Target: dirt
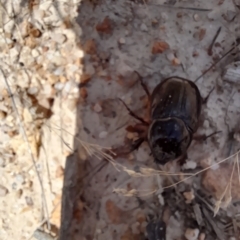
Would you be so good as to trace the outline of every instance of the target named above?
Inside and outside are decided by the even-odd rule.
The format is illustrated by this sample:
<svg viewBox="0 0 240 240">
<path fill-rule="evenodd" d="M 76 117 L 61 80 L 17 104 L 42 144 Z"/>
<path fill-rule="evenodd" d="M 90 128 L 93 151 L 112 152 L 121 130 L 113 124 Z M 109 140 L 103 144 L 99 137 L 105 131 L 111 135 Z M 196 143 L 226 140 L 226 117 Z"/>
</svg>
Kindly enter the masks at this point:
<svg viewBox="0 0 240 240">
<path fill-rule="evenodd" d="M 146 225 L 153 219 L 157 221 L 163 217 L 167 208 L 169 212 L 166 222 L 166 239 L 237 239 L 239 231 L 239 165 L 238 161 L 239 141 L 239 53 L 239 38 L 240 3 L 236 1 L 166 1 L 162 0 L 140 1 L 45 1 L 19 1 L 1 3 L 0 38 L 1 79 L 0 84 L 0 116 L 1 120 L 0 153 L 0 239 L 58 239 L 62 240 L 71 239 L 148 239 Z M 187 162 L 182 166 L 173 161 L 162 168 L 154 163 L 148 145 L 145 141 L 137 151 L 126 154 L 132 141 L 137 139 L 138 135 L 128 131 L 135 122 L 119 99 L 123 100 L 135 113 L 145 118 L 147 114 L 147 98 L 135 71 L 142 77 L 150 92 L 164 79 L 171 76 L 178 76 L 194 81 L 197 85 L 203 98 L 214 88 L 202 110 L 202 120 L 197 135 L 218 133 L 202 141 L 193 141 L 189 149 Z M 222 27 L 213 45 L 212 42 L 218 31 Z"/>
</svg>

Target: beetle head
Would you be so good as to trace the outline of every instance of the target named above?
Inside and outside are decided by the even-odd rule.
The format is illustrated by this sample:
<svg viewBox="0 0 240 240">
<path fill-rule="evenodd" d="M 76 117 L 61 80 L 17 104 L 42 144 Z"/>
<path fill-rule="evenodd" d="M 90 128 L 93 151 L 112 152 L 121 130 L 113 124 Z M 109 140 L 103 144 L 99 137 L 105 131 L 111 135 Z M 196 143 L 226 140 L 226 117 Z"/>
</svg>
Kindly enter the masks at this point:
<svg viewBox="0 0 240 240">
<path fill-rule="evenodd" d="M 158 119 L 152 122 L 149 128 L 148 133 L 148 142 L 150 146 L 153 156 L 156 162 L 160 164 L 164 164 L 171 160 L 173 160 L 179 157 L 186 152 L 191 142 L 192 138 L 192 134 L 187 128 L 182 120 L 178 118 L 166 118 L 164 119 Z"/>
</svg>

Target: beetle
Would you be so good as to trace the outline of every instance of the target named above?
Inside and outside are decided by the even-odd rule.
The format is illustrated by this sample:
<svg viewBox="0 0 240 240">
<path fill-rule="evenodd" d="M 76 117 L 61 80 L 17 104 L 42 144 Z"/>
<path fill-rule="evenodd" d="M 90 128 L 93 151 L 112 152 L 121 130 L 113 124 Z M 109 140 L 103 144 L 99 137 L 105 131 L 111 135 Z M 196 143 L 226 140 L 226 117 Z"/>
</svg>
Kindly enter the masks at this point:
<svg viewBox="0 0 240 240">
<path fill-rule="evenodd" d="M 202 104 L 206 102 L 213 89 L 210 92 L 206 98 L 202 99 L 200 92 L 195 83 L 190 80 L 175 76 L 170 77 L 164 80 L 156 86 L 151 95 L 149 92 L 147 87 L 138 73 L 136 72 L 138 75 L 142 86 L 147 94 L 149 103 L 148 116 L 148 120 L 143 119 L 130 110 L 126 104 L 121 100 L 127 109 L 129 114 L 141 122 L 141 124 L 137 124 L 129 129 L 126 130 L 139 133 L 139 138 L 133 143 L 131 151 L 138 149 L 143 141 L 147 141 L 151 150 L 153 156 L 156 163 L 163 165 L 172 160 L 186 156 L 186 152 L 192 141 L 193 135 L 198 130 Z"/>
</svg>

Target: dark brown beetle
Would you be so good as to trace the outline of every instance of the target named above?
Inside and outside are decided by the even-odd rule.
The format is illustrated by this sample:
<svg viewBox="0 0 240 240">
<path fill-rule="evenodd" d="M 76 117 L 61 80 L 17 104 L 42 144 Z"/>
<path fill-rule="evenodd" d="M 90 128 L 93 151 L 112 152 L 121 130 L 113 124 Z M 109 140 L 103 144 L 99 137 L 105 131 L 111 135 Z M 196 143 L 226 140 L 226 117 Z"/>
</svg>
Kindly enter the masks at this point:
<svg viewBox="0 0 240 240">
<path fill-rule="evenodd" d="M 166 79 L 156 86 L 151 95 L 141 79 L 141 83 L 149 98 L 149 107 L 148 116 L 149 120 L 146 121 L 139 117 L 129 109 L 125 103 L 123 102 L 130 114 L 141 122 L 141 124 L 136 124 L 133 128 L 131 125 L 131 131 L 140 133 L 140 138 L 133 144 L 132 149 L 133 151 L 141 145 L 144 140 L 148 141 L 151 151 L 155 161 L 160 164 L 164 164 L 171 160 L 173 160 L 185 155 L 190 144 L 193 138 L 193 134 L 197 131 L 199 123 L 199 119 L 201 112 L 201 107 L 203 102 L 198 88 L 193 81 L 174 76 Z M 204 100 L 206 101 L 208 97 Z"/>
<path fill-rule="evenodd" d="M 200 93 L 196 85 L 189 80 L 177 77 L 173 77 L 166 79 L 155 88 L 150 98 L 151 118 L 151 123 L 148 130 L 148 142 L 155 160 L 159 163 L 164 164 L 170 160 L 173 160 L 183 155 L 187 150 L 192 140 L 193 133 L 195 133 L 198 127 L 199 118 L 201 111 L 201 107 L 202 101 Z"/>
</svg>

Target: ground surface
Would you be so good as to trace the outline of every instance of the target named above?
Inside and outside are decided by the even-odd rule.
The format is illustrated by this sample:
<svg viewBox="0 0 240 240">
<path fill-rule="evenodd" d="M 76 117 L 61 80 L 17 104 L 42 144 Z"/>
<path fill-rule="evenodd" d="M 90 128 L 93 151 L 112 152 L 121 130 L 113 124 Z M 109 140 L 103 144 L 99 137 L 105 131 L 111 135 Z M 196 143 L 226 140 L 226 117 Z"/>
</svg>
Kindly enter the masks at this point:
<svg viewBox="0 0 240 240">
<path fill-rule="evenodd" d="M 34 1 L 1 1 L 0 38 L 1 57 L 0 106 L 1 127 L 0 144 L 0 239 L 54 239 L 60 232 L 60 239 L 145 239 L 149 215 L 160 217 L 166 206 L 170 211 L 167 226 L 167 239 L 184 239 L 184 233 L 198 235 L 187 239 L 198 239 L 218 239 L 228 239 L 238 235 L 239 195 L 237 154 L 219 167 L 216 163 L 238 151 L 238 130 L 240 97 L 238 84 L 239 78 L 238 65 L 228 68 L 229 63 L 239 61 L 238 46 L 218 64 L 201 77 L 210 66 L 237 44 L 236 40 L 240 35 L 238 2 L 224 1 L 136 1 Z M 146 97 L 133 71 L 140 73 L 151 92 L 165 77 L 178 76 L 195 81 L 203 98 L 215 87 L 202 111 L 204 120 L 197 133 L 207 135 L 218 130 L 222 132 L 202 142 L 193 142 L 189 150 L 187 163 L 181 168 L 174 162 L 165 166 L 165 170 L 174 173 L 182 172 L 180 176 L 162 176 L 153 162 L 147 143 L 143 144 L 139 150 L 127 155 L 120 155 L 136 136 L 124 129 L 135 122 L 117 98 L 123 99 L 138 115 L 145 116 Z M 119 155 L 112 158 L 104 153 L 107 147 L 113 147 Z M 208 49 L 219 27 L 222 28 L 209 55 Z M 184 179 L 187 172 L 195 175 L 172 188 L 165 188 Z M 231 141 L 227 137 L 234 128 L 236 133 Z M 203 173 L 197 174 L 203 168 L 207 169 Z M 213 218 L 213 211 L 218 214 Z"/>
</svg>

